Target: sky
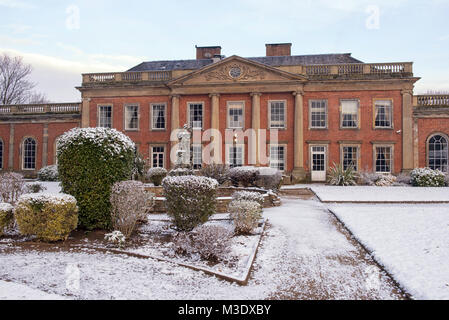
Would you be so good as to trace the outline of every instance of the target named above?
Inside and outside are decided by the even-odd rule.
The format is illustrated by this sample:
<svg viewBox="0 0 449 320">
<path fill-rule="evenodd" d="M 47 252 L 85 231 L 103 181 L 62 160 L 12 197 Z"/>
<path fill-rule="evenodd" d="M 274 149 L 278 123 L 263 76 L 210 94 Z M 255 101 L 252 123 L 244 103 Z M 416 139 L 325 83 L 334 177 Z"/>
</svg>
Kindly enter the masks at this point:
<svg viewBox="0 0 449 320">
<path fill-rule="evenodd" d="M 0 0 L 0 51 L 22 56 L 33 67 L 32 80 L 37 83 L 36 90 L 45 93 L 52 102 L 71 102 L 80 101 L 80 93 L 74 87 L 81 85 L 81 73 L 124 71 L 143 61 L 185 59 L 195 59 L 195 45 L 202 46 L 220 45 L 225 56 L 238 55 L 244 57 L 265 56 L 265 43 L 292 42 L 292 55 L 331 53 L 351 53 L 356 58 L 365 62 L 413 62 L 414 75 L 422 78 L 415 84 L 415 94 L 439 91 L 449 92 L 449 0 L 268 0 L 177 1 L 93 0 Z"/>
</svg>

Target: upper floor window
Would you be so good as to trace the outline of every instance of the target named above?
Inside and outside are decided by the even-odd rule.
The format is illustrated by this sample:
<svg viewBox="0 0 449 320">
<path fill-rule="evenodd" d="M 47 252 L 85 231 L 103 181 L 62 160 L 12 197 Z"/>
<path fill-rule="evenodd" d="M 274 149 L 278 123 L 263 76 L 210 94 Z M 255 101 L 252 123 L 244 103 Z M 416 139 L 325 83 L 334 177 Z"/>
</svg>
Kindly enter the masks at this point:
<svg viewBox="0 0 449 320">
<path fill-rule="evenodd" d="M 23 150 L 22 155 L 22 169 L 27 170 L 34 170 L 36 167 L 36 153 L 37 155 L 36 148 L 37 148 L 36 141 L 32 138 L 27 138 L 23 141 L 22 150 Z"/>
<path fill-rule="evenodd" d="M 152 121 L 151 126 L 152 130 L 164 130 L 166 127 L 166 105 L 164 104 L 152 104 L 151 107 L 151 111 L 152 115 L 151 120 Z"/>
<path fill-rule="evenodd" d="M 285 146 L 279 145 L 274 145 L 270 146 L 270 161 L 269 163 L 271 168 L 274 168 L 279 170 L 284 171 L 286 166 L 286 154 Z"/>
<path fill-rule="evenodd" d="M 228 105 L 228 128 L 243 128 L 244 126 L 244 115 L 243 117 L 244 112 L 243 111 L 244 107 L 242 102 L 229 102 Z"/>
<path fill-rule="evenodd" d="M 390 100 L 377 100 L 375 101 L 374 110 L 374 127 L 377 128 L 392 128 L 392 101 Z"/>
<path fill-rule="evenodd" d="M 442 135 L 437 134 L 433 136 L 428 140 L 428 164 L 429 168 L 434 169 L 438 169 L 443 172 L 448 172 L 448 159 L 449 155 L 448 146 L 448 142 L 447 138 Z"/>
<path fill-rule="evenodd" d="M 327 126 L 327 101 L 325 100 L 310 100 L 309 103 L 310 118 L 309 119 L 310 123 L 309 124 L 310 128 L 326 128 Z"/>
<path fill-rule="evenodd" d="M 392 171 L 392 147 L 390 146 L 376 146 L 375 149 L 375 172 L 378 173 L 391 173 Z"/>
<path fill-rule="evenodd" d="M 341 155 L 342 153 L 342 161 L 343 169 L 345 170 L 351 167 L 356 171 L 358 171 L 358 147 L 356 146 L 342 146 Z"/>
<path fill-rule="evenodd" d="M 113 106 L 109 105 L 98 106 L 98 127 L 112 128 L 112 107 Z"/>
<path fill-rule="evenodd" d="M 0 138 L 0 169 L 3 169 L 3 142 Z"/>
<path fill-rule="evenodd" d="M 189 103 L 189 124 L 191 128 L 196 129 L 202 129 L 203 125 L 203 104 L 201 103 Z"/>
<path fill-rule="evenodd" d="M 359 104 L 357 100 L 341 100 L 341 128 L 358 128 L 359 116 L 358 118 Z"/>
<path fill-rule="evenodd" d="M 126 106 L 125 107 L 125 130 L 138 130 L 139 128 L 139 106 L 137 105 L 128 105 Z"/>
<path fill-rule="evenodd" d="M 283 101 L 270 101 L 269 104 L 269 108 L 270 116 L 269 114 L 270 124 L 270 128 L 285 128 L 286 114 L 286 109 L 285 102 Z"/>
</svg>

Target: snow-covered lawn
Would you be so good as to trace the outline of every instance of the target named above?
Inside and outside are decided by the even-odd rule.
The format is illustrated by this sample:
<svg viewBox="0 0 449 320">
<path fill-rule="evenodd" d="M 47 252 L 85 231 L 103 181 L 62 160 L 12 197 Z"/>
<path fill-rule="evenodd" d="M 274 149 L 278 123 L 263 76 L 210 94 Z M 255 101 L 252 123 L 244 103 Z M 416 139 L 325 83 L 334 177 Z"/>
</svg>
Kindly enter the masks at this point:
<svg viewBox="0 0 449 320">
<path fill-rule="evenodd" d="M 328 206 L 353 233 L 357 239 L 371 251 L 378 262 L 385 266 L 386 270 L 411 294 L 418 299 L 449 299 L 449 204 L 422 204 L 418 205 L 396 204 L 333 204 Z M 434 193 L 442 195 L 439 190 L 449 193 L 447 188 L 434 188 Z M 427 194 L 428 188 L 408 188 L 412 191 L 419 190 Z M 420 197 L 419 193 L 411 192 L 413 194 L 404 197 Z M 373 191 L 373 197 L 379 197 Z"/>
<path fill-rule="evenodd" d="M 365 186 L 344 186 L 308 185 L 322 201 L 327 202 L 442 202 L 440 201 L 449 202 L 449 187 L 387 187 Z"/>
<path fill-rule="evenodd" d="M 4 281 L 0 280 L 0 300 L 60 300 L 64 298 L 54 294 L 50 294 L 43 291 L 31 288 L 25 285 L 11 282 Z"/>
</svg>

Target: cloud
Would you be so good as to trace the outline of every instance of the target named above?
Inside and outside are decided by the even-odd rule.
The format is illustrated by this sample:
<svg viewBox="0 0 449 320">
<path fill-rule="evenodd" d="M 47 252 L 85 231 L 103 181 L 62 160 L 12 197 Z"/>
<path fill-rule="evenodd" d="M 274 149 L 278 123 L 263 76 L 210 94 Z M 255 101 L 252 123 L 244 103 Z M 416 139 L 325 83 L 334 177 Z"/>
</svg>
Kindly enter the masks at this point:
<svg viewBox="0 0 449 320">
<path fill-rule="evenodd" d="M 0 35 L 0 42 L 4 45 L 10 46 L 21 45 L 33 45 L 33 46 L 42 44 L 42 42 L 37 40 L 32 37 L 22 38 L 11 37 L 3 35 Z"/>
<path fill-rule="evenodd" d="M 30 9 L 35 8 L 35 6 L 27 2 L 22 1 L 18 0 L 0 0 L 0 6 L 3 6 L 16 9 Z"/>
<path fill-rule="evenodd" d="M 9 30 L 13 33 L 17 34 L 24 33 L 32 29 L 32 27 L 28 25 L 20 24 L 10 24 L 2 26 Z"/>
</svg>

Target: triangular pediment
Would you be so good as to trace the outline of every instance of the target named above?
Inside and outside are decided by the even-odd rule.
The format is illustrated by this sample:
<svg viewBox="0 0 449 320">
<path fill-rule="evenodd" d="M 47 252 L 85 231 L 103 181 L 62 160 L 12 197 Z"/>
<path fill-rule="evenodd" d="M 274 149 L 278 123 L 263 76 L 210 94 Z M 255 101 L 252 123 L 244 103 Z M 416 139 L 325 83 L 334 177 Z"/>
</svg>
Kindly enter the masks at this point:
<svg viewBox="0 0 449 320">
<path fill-rule="evenodd" d="M 259 82 L 275 82 L 298 81 L 306 81 L 304 77 L 277 69 L 260 63 L 236 56 L 232 56 L 218 62 L 211 64 L 175 79 L 170 82 L 169 85 L 193 85 L 216 84 L 232 84 L 238 82 L 242 83 Z"/>
</svg>

